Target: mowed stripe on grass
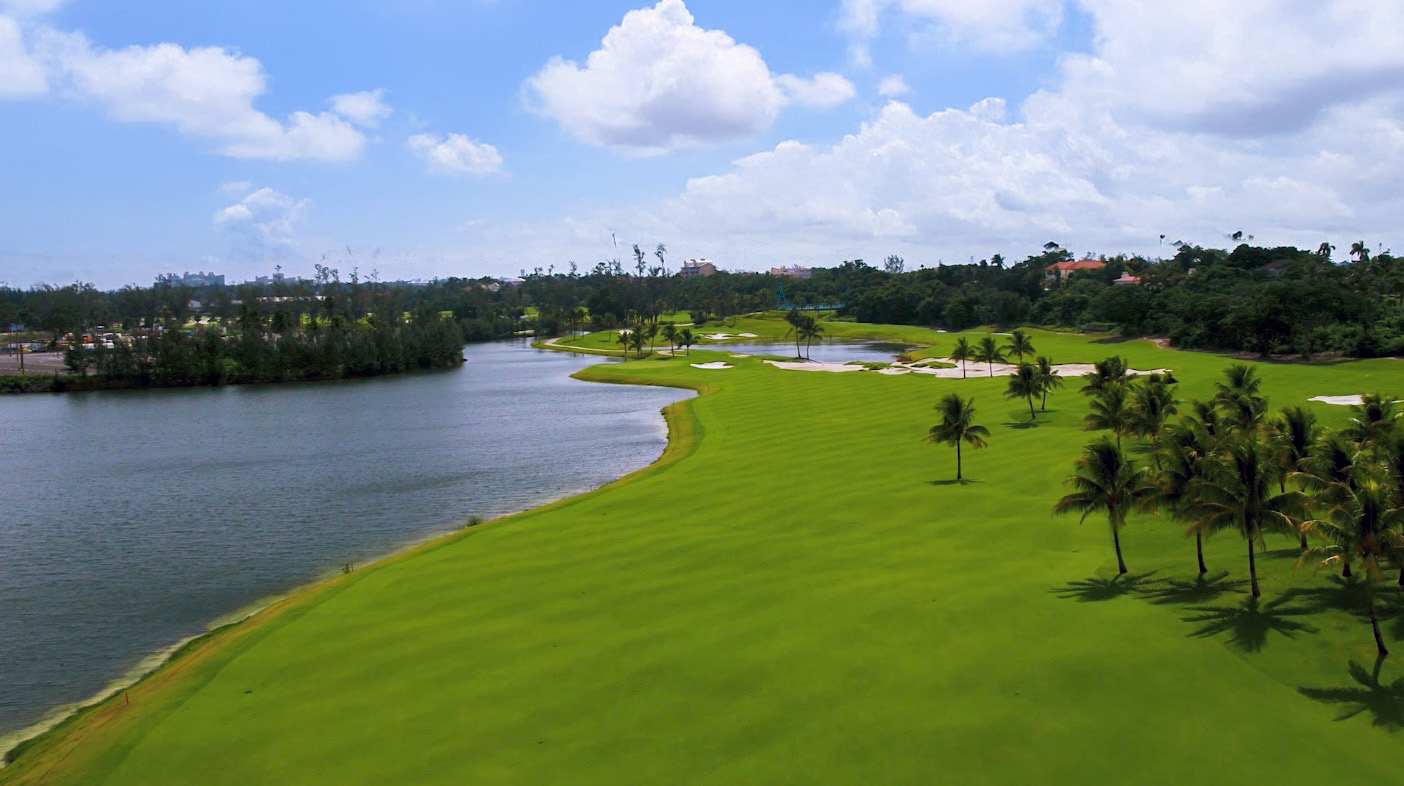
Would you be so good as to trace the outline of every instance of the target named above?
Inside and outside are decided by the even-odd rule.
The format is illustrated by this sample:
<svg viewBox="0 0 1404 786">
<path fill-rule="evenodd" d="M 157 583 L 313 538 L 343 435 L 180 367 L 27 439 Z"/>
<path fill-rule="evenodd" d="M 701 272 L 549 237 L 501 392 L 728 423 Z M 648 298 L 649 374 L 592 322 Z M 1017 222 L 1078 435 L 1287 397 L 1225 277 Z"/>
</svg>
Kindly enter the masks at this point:
<svg viewBox="0 0 1404 786">
<path fill-rule="evenodd" d="M 1332 604 L 1327 576 L 1293 571 L 1291 541 L 1276 538 L 1263 561 L 1265 603 L 1251 609 L 1227 582 L 1246 577 L 1244 544 L 1227 534 L 1208 543 L 1210 569 L 1231 574 L 1215 586 L 1193 587 L 1193 544 L 1169 521 L 1139 516 L 1123 534 L 1128 561 L 1141 590 L 1117 581 L 1105 521 L 1050 517 L 1049 510 L 1084 441 L 1079 380 L 1070 380 L 1031 429 L 1024 403 L 1003 399 L 1005 380 L 785 372 L 747 359 L 719 372 L 689 366 L 714 357 L 696 351 L 694 357 L 596 366 L 591 378 L 718 386 L 717 392 L 689 402 L 700 441 L 681 459 L 594 494 L 467 533 L 419 553 L 335 580 L 337 586 L 236 640 L 105 735 L 65 772 L 71 783 L 716 783 L 1159 783 L 1183 780 L 1307 782 L 1340 775 L 1391 780 L 1401 739 L 1387 722 L 1389 695 L 1348 721 L 1334 721 L 1342 709 L 1303 697 L 1299 687 L 1351 690 L 1348 661 L 1371 662 L 1369 627 Z M 1086 362 L 1116 351 L 1138 368 L 1171 366 L 1182 381 L 1182 397 L 1207 396 L 1226 358 L 1166 351 L 1142 342 L 1112 345 L 1034 332 L 1034 343 L 1058 362 Z M 1315 366 L 1263 365 L 1266 393 L 1278 407 L 1324 393 L 1367 392 L 1400 378 L 1395 360 Z M 937 398 L 952 389 L 974 397 L 992 446 L 966 454 L 967 485 L 953 485 L 954 451 L 922 442 Z M 46 754 L 43 744 L 0 777 L 28 778 Z M 1317 407 L 1329 424 L 1339 424 L 1345 410 Z M 1387 635 L 1404 639 L 1404 616 L 1387 624 Z M 1404 673 L 1387 663 L 1383 683 Z"/>
</svg>

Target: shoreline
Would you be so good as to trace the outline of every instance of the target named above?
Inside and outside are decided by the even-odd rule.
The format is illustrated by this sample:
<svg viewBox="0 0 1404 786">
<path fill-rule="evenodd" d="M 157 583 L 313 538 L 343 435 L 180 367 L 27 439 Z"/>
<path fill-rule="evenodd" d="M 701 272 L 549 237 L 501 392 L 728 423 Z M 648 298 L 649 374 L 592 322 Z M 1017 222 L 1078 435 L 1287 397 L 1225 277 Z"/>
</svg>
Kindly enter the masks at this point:
<svg viewBox="0 0 1404 786">
<path fill-rule="evenodd" d="M 249 635 L 293 608 L 358 579 L 360 574 L 454 543 L 486 528 L 509 524 L 520 518 L 570 505 L 676 462 L 694 449 L 701 429 L 688 404 L 717 389 L 711 384 L 662 384 L 657 381 L 616 375 L 605 378 L 590 374 L 592 365 L 569 376 L 583 381 L 606 384 L 626 384 L 692 390 L 697 395 L 674 402 L 660 409 L 667 431 L 665 444 L 659 456 L 648 464 L 590 490 L 579 491 L 473 525 L 462 522 L 456 529 L 428 535 L 369 560 L 348 574 L 331 567 L 322 577 L 245 605 L 211 621 L 205 631 L 187 637 L 144 656 L 135 666 L 88 698 L 56 706 L 45 712 L 39 721 L 0 737 L 0 777 L 13 767 L 27 764 L 45 747 L 71 742 L 55 767 L 61 766 L 92 731 L 121 721 L 136 722 L 151 705 L 144 702 L 128 704 L 132 691 L 159 691 L 185 668 L 217 655 L 224 647 Z"/>
</svg>

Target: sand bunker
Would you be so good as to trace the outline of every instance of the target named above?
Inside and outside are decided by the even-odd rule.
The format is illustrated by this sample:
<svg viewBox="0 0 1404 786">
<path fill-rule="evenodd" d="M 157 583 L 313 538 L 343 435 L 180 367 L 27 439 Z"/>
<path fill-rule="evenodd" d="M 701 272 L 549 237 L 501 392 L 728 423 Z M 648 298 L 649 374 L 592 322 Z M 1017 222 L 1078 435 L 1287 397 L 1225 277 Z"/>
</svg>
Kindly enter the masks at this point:
<svg viewBox="0 0 1404 786">
<path fill-rule="evenodd" d="M 1329 405 L 1344 406 L 1359 406 L 1363 404 L 1363 394 L 1356 394 L 1354 395 L 1330 396 L 1318 396 L 1310 398 L 1309 401 L 1321 402 Z M 1397 401 L 1394 403 L 1404 403 Z"/>
<path fill-rule="evenodd" d="M 700 369 L 714 370 L 721 369 L 730 369 L 735 367 L 731 365 L 721 361 L 698 364 L 691 364 L 692 367 Z"/>
<path fill-rule="evenodd" d="M 957 362 L 949 360 L 945 362 L 957 363 L 955 368 L 936 368 L 898 362 L 893 362 L 889 368 L 877 369 L 879 373 L 887 375 L 898 375 L 910 373 L 921 374 L 944 379 L 987 378 L 991 375 L 990 365 L 968 363 L 964 376 Z M 836 363 L 764 361 L 771 365 L 787 370 L 845 372 L 871 370 L 864 366 Z M 1091 364 L 1064 364 L 1053 366 L 1053 373 L 1063 377 L 1078 376 L 1093 372 L 1096 368 Z M 993 367 L 993 376 L 1006 376 L 1017 370 L 1017 364 L 995 363 Z M 1169 369 L 1127 370 L 1128 375 L 1145 375 L 1154 373 L 1169 374 Z M 917 362 L 931 361 L 927 358 Z"/>
<path fill-rule="evenodd" d="M 757 334 L 747 332 L 736 334 L 722 333 L 704 334 L 703 337 L 709 340 L 716 341 L 722 341 L 734 338 L 756 338 Z"/>
</svg>

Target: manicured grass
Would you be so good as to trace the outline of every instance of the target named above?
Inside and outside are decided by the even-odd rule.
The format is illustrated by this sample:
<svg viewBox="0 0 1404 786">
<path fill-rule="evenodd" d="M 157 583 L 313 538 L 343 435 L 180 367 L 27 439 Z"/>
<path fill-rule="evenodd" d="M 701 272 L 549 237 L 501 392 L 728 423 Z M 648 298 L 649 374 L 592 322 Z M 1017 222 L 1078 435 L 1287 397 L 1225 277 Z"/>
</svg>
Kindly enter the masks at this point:
<svg viewBox="0 0 1404 786">
<path fill-rule="evenodd" d="M 1277 537 L 1259 564 L 1265 598 L 1255 607 L 1245 601 L 1246 557 L 1242 541 L 1227 533 L 1206 544 L 1212 582 L 1195 584 L 1193 546 L 1170 521 L 1138 516 L 1122 534 L 1131 578 L 1118 580 L 1105 521 L 1051 517 L 1050 509 L 1083 443 L 1085 403 L 1071 380 L 1030 429 L 1024 402 L 1004 400 L 1005 379 L 938 380 L 929 377 L 793 372 L 695 349 L 692 358 L 604 364 L 585 372 L 591 379 L 709 387 L 709 393 L 673 410 L 674 442 L 666 461 L 608 489 L 482 527 L 312 590 L 261 622 L 237 627 L 162 675 L 35 745 L 0 781 L 88 784 L 622 784 L 1092 784 L 1397 782 L 1404 735 L 1404 690 L 1387 686 L 1404 676 L 1404 598 L 1387 589 L 1386 637 L 1401 642 L 1372 691 L 1351 677 L 1352 661 L 1370 671 L 1374 649 L 1367 626 L 1328 575 L 1294 571 L 1293 542 Z M 1115 351 L 1136 367 L 1171 367 L 1183 398 L 1208 396 L 1227 358 L 1160 350 L 1148 342 L 1108 343 L 1033 332 L 1035 346 L 1058 362 L 1091 362 Z M 1404 388 L 1399 360 L 1310 365 L 1260 365 L 1265 393 L 1277 408 L 1318 395 Z M 966 485 L 954 485 L 954 451 L 923 442 L 938 397 L 953 390 L 972 396 L 992 445 L 965 454 Z M 1344 422 L 1345 409 L 1311 405 L 1329 426 Z M 1320 688 L 1350 703 L 1324 703 L 1300 691 Z M 719 358 L 736 368 L 709 372 L 689 365 Z"/>
</svg>

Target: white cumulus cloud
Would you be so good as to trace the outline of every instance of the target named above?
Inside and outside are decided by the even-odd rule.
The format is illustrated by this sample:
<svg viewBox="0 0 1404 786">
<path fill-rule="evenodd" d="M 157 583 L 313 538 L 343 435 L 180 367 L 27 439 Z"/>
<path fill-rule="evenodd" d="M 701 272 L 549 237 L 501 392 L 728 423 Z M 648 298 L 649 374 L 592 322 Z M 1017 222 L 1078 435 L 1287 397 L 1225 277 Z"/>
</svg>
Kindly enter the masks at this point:
<svg viewBox="0 0 1404 786">
<path fill-rule="evenodd" d="M 880 96 L 887 98 L 897 98 L 905 95 L 911 92 L 911 88 L 902 75 L 890 75 L 883 78 L 879 84 L 878 91 Z"/>
<path fill-rule="evenodd" d="M 821 73 L 808 80 L 791 74 L 778 75 L 775 80 L 790 100 L 798 104 L 823 108 L 829 108 L 840 105 L 852 99 L 856 93 L 855 86 L 847 79 L 838 73 Z"/>
<path fill-rule="evenodd" d="M 309 200 L 297 200 L 274 189 L 265 187 L 248 193 L 237 202 L 215 212 L 212 221 L 214 229 L 230 243 L 232 253 L 239 258 L 256 260 L 284 256 L 297 250 L 298 229 L 310 204 Z"/>
<path fill-rule="evenodd" d="M 905 21 L 921 25 L 954 41 L 988 51 L 1022 50 L 1032 47 L 1056 31 L 1062 20 L 1064 0 L 883 0 L 844 0 L 840 25 L 854 37 L 854 55 L 861 62 L 868 61 L 867 42 L 879 32 L 884 14 L 892 11 Z"/>
<path fill-rule="evenodd" d="M 363 127 L 374 128 L 383 120 L 391 115 L 393 110 L 383 101 L 384 89 L 372 90 L 335 96 L 330 100 L 334 112 L 352 122 Z"/>
<path fill-rule="evenodd" d="M 774 78 L 759 52 L 722 31 L 699 28 L 682 0 L 662 0 L 654 7 L 631 11 L 605 35 L 600 48 L 590 54 L 583 65 L 557 56 L 525 84 L 527 96 L 536 111 L 557 121 L 567 132 L 590 144 L 642 154 L 657 153 L 749 136 L 770 126 L 789 100 L 820 106 L 832 106 L 852 98 L 852 85 L 839 74 L 821 74 L 809 80 L 791 75 Z"/>
<path fill-rule="evenodd" d="M 481 176 L 501 172 L 504 159 L 493 145 L 477 142 L 462 134 L 450 134 L 446 137 L 433 134 L 420 134 L 409 137 L 408 146 L 426 162 L 428 171 L 437 174 Z"/>
<path fill-rule="evenodd" d="M 0 0 L 0 9 L 7 13 L 22 17 L 37 16 L 53 12 L 67 0 Z"/>
<path fill-rule="evenodd" d="M 48 91 L 48 80 L 41 64 L 33 58 L 27 47 L 19 23 L 7 16 L 0 16 L 0 99 L 39 95 Z"/>
</svg>

